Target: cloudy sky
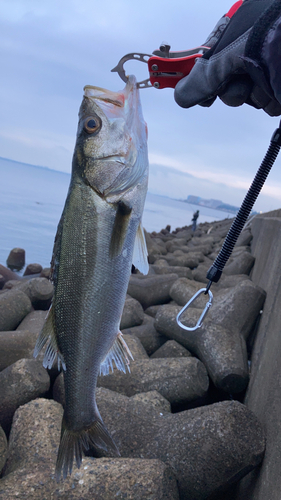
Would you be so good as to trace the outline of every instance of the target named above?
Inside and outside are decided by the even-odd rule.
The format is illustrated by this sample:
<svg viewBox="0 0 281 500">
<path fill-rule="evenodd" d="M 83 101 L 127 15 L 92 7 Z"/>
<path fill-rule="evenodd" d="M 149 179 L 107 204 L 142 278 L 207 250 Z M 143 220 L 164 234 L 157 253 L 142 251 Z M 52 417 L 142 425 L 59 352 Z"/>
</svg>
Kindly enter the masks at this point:
<svg viewBox="0 0 281 500">
<path fill-rule="evenodd" d="M 84 85 L 91 84 L 116 91 L 124 86 L 117 74 L 110 72 L 122 56 L 130 52 L 152 53 L 165 40 L 176 50 L 182 50 L 202 44 L 217 21 L 233 5 L 231 0 L 219 0 L 215 2 L 179 0 L 144 0 L 138 2 L 124 0 L 0 0 L 0 62 L 1 66 L 0 93 L 0 156 L 18 161 L 70 172 L 77 125 L 77 114 L 82 98 Z M 179 108 L 174 101 L 172 89 L 157 90 L 153 88 L 141 90 L 143 112 L 148 125 L 151 171 L 149 191 L 183 199 L 189 194 L 210 198 L 216 198 L 239 206 L 265 153 L 271 136 L 280 121 L 248 106 L 234 109 L 223 105 L 219 100 L 210 108 L 197 107 L 187 110 Z M 281 207 L 281 155 L 273 169 L 256 205 L 257 210 L 265 211 Z M 147 77 L 146 64 L 132 62 L 126 66 L 126 71 L 142 79 Z"/>
</svg>

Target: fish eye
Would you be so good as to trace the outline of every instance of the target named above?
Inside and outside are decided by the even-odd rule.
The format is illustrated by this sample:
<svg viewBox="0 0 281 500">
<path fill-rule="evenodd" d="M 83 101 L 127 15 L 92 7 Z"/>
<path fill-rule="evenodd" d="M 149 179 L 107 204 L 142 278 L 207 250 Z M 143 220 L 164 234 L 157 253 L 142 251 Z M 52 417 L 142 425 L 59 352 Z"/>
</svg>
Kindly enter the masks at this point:
<svg viewBox="0 0 281 500">
<path fill-rule="evenodd" d="M 84 125 L 84 129 L 88 134 L 92 134 L 98 131 L 101 127 L 101 122 L 98 118 L 94 117 L 87 117 L 85 120 Z"/>
</svg>

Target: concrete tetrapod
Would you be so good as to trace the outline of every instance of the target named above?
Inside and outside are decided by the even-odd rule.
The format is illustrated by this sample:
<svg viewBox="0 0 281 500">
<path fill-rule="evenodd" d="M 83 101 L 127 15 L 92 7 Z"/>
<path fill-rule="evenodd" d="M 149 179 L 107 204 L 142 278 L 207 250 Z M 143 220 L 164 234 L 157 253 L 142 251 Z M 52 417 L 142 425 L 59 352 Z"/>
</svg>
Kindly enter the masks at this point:
<svg viewBox="0 0 281 500">
<path fill-rule="evenodd" d="M 30 300 L 25 293 L 21 291 L 14 289 L 16 290 L 8 290 L 0 295 L 0 331 L 5 331 L 14 330 L 24 318 L 32 309 L 32 305 Z"/>
<path fill-rule="evenodd" d="M 196 354 L 206 367 L 211 379 L 218 388 L 231 393 L 238 393 L 244 390 L 247 386 L 249 378 L 248 371 L 246 342 L 243 337 L 236 331 L 230 330 L 211 321 L 206 318 L 202 327 L 196 331 L 185 331 L 177 324 L 176 319 L 177 315 L 180 311 L 182 307 L 169 304 L 161 307 L 158 311 L 155 320 L 155 326 L 158 331 L 166 336 L 170 339 L 174 339 L 182 345 Z M 182 323 L 188 326 L 194 326 L 199 318 L 200 314 L 196 308 L 188 308 L 188 319 L 181 319 Z"/>
<path fill-rule="evenodd" d="M 122 456 L 134 458 L 157 458 L 171 467 L 178 481 L 181 500 L 204 500 L 220 491 L 226 489 L 260 463 L 263 457 L 265 446 L 265 441 L 263 431 L 255 415 L 239 402 L 233 401 L 227 401 L 173 414 L 154 411 L 152 406 L 141 404 L 129 398 L 105 389 L 97 389 L 97 404 L 109 431 L 114 434 L 114 438 Z"/>
<path fill-rule="evenodd" d="M 113 437 L 123 458 L 159 459 L 172 469 L 177 479 L 181 500 L 205 500 L 211 496 L 227 489 L 261 462 L 264 454 L 265 440 L 262 428 L 254 414 L 238 401 L 226 401 L 219 403 L 173 414 L 164 409 L 149 404 L 148 392 L 146 403 L 142 393 L 141 397 L 134 396 L 130 398 L 104 388 L 97 388 L 97 404 L 106 426 Z M 19 449 L 15 448 L 13 460 L 17 460 L 21 454 Z"/>
<path fill-rule="evenodd" d="M 185 358 L 140 359 L 131 363 L 130 367 L 131 373 L 125 374 L 115 369 L 113 374 L 98 377 L 97 386 L 106 388 L 112 390 L 129 397 L 136 394 L 156 390 L 171 403 L 174 404 L 190 402 L 205 396 L 208 390 L 209 384 L 209 379 L 203 363 L 194 357 L 189 357 Z M 54 388 L 60 394 L 64 394 L 63 383 L 63 378 L 61 374 L 56 380 Z"/>
<path fill-rule="evenodd" d="M 55 402 L 43 399 L 38 399 L 19 408 L 15 414 L 10 439 L 8 457 L 3 477 L 0 481 L 0 500 L 12 500 L 16 498 L 30 500 L 46 499 L 73 500 L 111 500 L 115 499 L 140 500 L 179 500 L 178 487 L 171 467 L 157 459 L 123 458 L 106 458 L 94 459 L 86 456 L 79 471 L 74 467 L 72 475 L 58 484 L 54 477 L 54 473 L 57 451 L 57 447 L 60 437 L 60 426 L 62 415 L 62 406 Z"/>
<path fill-rule="evenodd" d="M 1 399 L 0 412 L 0 424 L 5 432 L 9 431 L 13 416 L 17 408 L 31 400 L 43 395 L 46 394 L 49 389 L 50 383 L 50 377 L 39 361 L 32 359 L 20 359 L 5 369 L 0 374 Z"/>
</svg>

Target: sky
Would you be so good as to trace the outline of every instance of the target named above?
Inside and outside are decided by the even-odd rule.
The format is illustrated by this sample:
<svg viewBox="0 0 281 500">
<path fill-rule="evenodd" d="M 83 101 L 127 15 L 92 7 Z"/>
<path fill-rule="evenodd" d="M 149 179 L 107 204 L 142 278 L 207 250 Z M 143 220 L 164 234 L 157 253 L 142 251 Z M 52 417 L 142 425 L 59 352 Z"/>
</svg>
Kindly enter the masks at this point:
<svg viewBox="0 0 281 500">
<path fill-rule="evenodd" d="M 1 69 L 0 88 L 0 156 L 22 162 L 70 172 L 78 119 L 78 112 L 83 94 L 83 87 L 88 84 L 116 91 L 123 88 L 124 84 L 117 74 L 110 71 L 123 55 L 132 52 L 152 53 L 164 41 L 171 45 L 172 50 L 184 50 L 202 44 L 220 17 L 228 11 L 232 4 L 231 0 L 219 0 L 212 2 L 205 0 L 190 1 L 186 0 L 144 0 L 137 2 L 125 0 L 0 0 L 0 65 Z M 182 109 L 174 102 L 173 89 L 149 89 L 140 90 L 144 117 L 147 122 L 149 135 L 148 146 L 151 169 L 149 185 L 149 192 L 184 199 L 191 194 L 207 198 L 219 199 L 236 206 L 240 205 L 264 156 L 273 132 L 280 121 L 246 105 L 238 108 L 226 107 L 218 98 L 211 108 L 195 107 L 191 109 Z M 255 206 L 256 210 L 263 212 L 281 207 L 281 155 L 279 156 Z M 140 81 L 148 76 L 146 64 L 132 61 L 125 66 L 126 72 L 135 74 Z"/>
</svg>

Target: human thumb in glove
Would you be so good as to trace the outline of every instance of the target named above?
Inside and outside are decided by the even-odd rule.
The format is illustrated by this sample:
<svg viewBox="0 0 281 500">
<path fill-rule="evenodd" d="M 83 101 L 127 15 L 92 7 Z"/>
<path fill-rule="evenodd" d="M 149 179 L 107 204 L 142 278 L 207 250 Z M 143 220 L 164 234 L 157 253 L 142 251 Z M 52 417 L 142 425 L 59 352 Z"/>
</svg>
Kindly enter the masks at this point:
<svg viewBox="0 0 281 500">
<path fill-rule="evenodd" d="M 175 89 L 175 100 L 181 107 L 188 108 L 198 104 L 202 106 L 211 106 L 218 95 L 225 104 L 232 106 L 239 106 L 246 103 L 258 109 L 262 109 L 271 116 L 277 116 L 281 114 L 281 0 L 241 0 L 232 6 L 228 14 L 222 17 L 203 45 L 211 47 L 202 57 L 198 58 L 190 74 L 178 82 Z"/>
</svg>

